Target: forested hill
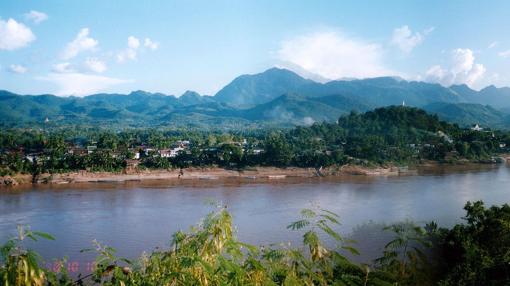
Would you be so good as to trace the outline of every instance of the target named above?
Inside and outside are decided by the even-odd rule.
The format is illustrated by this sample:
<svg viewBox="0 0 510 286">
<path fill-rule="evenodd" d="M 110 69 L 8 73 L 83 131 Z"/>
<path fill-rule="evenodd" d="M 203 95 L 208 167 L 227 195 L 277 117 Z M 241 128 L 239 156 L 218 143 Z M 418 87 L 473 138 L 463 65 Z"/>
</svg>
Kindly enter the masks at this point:
<svg viewBox="0 0 510 286">
<path fill-rule="evenodd" d="M 315 124 L 309 127 L 298 127 L 290 131 L 285 139 L 294 147 L 295 158 L 313 165 L 325 165 L 329 162 L 339 160 L 340 154 L 347 157 L 379 163 L 388 162 L 410 162 L 423 159 L 436 160 L 455 160 L 464 158 L 470 160 L 489 160 L 493 154 L 508 151 L 506 146 L 510 146 L 510 133 L 497 131 L 491 132 L 469 130 L 440 120 L 436 115 L 432 115 L 420 109 L 400 106 L 393 106 L 362 113 L 352 112 L 348 115 L 340 117 L 337 123 L 329 123 Z M 329 151 L 329 156 L 317 152 L 317 150 Z M 271 156 L 277 158 L 276 154 Z"/>
<path fill-rule="evenodd" d="M 380 108 L 361 114 L 352 113 L 348 116 L 342 117 L 338 120 L 339 127 L 346 129 L 353 133 L 363 130 L 363 133 L 380 134 L 384 134 L 394 129 L 402 131 L 417 130 L 431 132 L 458 130 L 458 127 L 440 120 L 437 115 L 432 115 L 427 113 L 423 110 L 417 108 L 407 107 L 393 106 L 386 108 Z"/>
<path fill-rule="evenodd" d="M 362 112 L 379 107 L 404 104 L 408 106 L 420 107 L 446 120 L 465 126 L 476 124 L 503 129 L 510 127 L 510 89 L 491 86 L 477 92 L 464 85 L 445 87 L 438 84 L 403 80 L 398 78 L 385 77 L 357 80 L 339 80 L 322 83 L 303 78 L 289 70 L 273 68 L 262 73 L 239 76 L 213 96 L 204 96 L 189 90 L 179 97 L 142 91 L 135 91 L 128 94 L 96 94 L 84 97 L 60 97 L 52 95 L 20 95 L 5 91 L 0 91 L 0 127 L 24 127 L 29 126 L 48 127 L 76 125 L 89 126 L 107 126 L 121 129 L 127 127 L 162 127 L 169 128 L 180 127 L 234 129 L 268 127 L 289 127 L 323 121 L 334 122 L 339 116 L 347 114 L 352 111 Z"/>
</svg>

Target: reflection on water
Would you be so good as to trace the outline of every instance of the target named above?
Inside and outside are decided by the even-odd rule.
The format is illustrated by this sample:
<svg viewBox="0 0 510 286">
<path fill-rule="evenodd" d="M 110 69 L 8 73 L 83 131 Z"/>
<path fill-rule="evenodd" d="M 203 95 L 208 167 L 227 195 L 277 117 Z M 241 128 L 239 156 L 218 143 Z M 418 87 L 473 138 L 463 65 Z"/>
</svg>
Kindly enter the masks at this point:
<svg viewBox="0 0 510 286">
<path fill-rule="evenodd" d="M 354 237 L 369 258 L 380 248 L 380 242 L 387 242 L 387 238 L 377 232 L 371 236 L 365 234 L 370 227 L 382 223 L 388 223 L 409 219 L 419 222 L 438 221 L 440 225 L 447 226 L 460 221 L 466 200 L 483 200 L 488 204 L 501 204 L 510 201 L 510 167 L 500 166 L 420 169 L 417 176 L 383 177 L 370 177 L 356 176 L 336 178 L 292 179 L 262 182 L 226 180 L 174 182 L 162 181 L 112 184 L 107 183 L 55 186 L 38 186 L 27 189 L 0 193 L 0 241 L 4 241 L 15 232 L 16 224 L 28 224 L 34 229 L 51 233 L 58 239 L 54 242 L 39 242 L 34 246 L 45 258 L 69 256 L 69 260 L 79 262 L 81 271 L 85 272 L 86 263 L 94 258 L 92 253 L 79 253 L 80 249 L 89 247 L 93 238 L 117 248 L 121 256 L 134 257 L 157 246 L 167 247 L 172 233 L 180 229 L 187 229 L 210 211 L 211 207 L 203 202 L 207 199 L 213 199 L 227 206 L 233 214 L 239 238 L 249 243 L 262 244 L 289 241 L 299 244 L 299 234 L 285 229 L 288 223 L 297 219 L 300 211 L 313 203 L 340 214 L 342 224 L 338 230 L 348 234 L 355 228 Z M 365 242 L 359 239 L 365 237 Z"/>
</svg>

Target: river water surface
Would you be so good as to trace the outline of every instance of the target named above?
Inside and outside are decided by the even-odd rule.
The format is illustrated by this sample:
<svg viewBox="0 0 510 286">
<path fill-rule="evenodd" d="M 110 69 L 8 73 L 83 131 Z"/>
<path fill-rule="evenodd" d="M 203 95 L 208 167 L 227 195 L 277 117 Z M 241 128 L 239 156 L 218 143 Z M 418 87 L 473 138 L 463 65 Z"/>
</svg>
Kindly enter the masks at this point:
<svg viewBox="0 0 510 286">
<path fill-rule="evenodd" d="M 299 211 L 314 204 L 340 214 L 342 225 L 336 229 L 345 234 L 354 233 L 365 259 L 376 256 L 385 237 L 379 233 L 366 233 L 367 229 L 380 228 L 380 224 L 397 222 L 408 219 L 423 223 L 434 220 L 442 226 L 449 226 L 460 221 L 464 214 L 463 207 L 466 201 L 482 200 L 488 205 L 510 203 L 510 168 L 506 165 L 456 168 L 436 168 L 418 171 L 418 175 L 389 177 L 373 177 L 357 176 L 333 178 L 293 179 L 245 182 L 216 180 L 188 182 L 174 182 L 104 183 L 50 186 L 37 186 L 22 190 L 0 190 L 0 242 L 2 243 L 16 233 L 16 225 L 29 225 L 34 230 L 47 232 L 55 236 L 56 241 L 41 241 L 31 245 L 47 259 L 68 256 L 70 262 L 76 262 L 74 271 L 87 272 L 94 253 L 79 253 L 81 249 L 91 247 L 93 238 L 118 250 L 119 255 L 132 258 L 158 247 L 168 247 L 172 232 L 181 229 L 186 230 L 213 209 L 204 201 L 213 200 L 227 206 L 233 215 L 239 239 L 254 244 L 264 244 L 289 241 L 299 243 L 300 235 L 285 228 L 289 223 L 299 218 Z"/>
</svg>

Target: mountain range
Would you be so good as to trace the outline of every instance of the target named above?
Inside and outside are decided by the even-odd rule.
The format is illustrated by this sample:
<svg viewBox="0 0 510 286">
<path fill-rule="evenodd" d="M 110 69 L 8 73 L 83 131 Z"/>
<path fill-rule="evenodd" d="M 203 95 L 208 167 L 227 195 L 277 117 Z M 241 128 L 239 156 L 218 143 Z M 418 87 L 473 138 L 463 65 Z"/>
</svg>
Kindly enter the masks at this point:
<svg viewBox="0 0 510 286">
<path fill-rule="evenodd" d="M 465 85 L 456 85 L 445 87 L 437 84 L 415 81 L 407 81 L 400 78 L 390 77 L 331 81 L 323 83 L 304 78 L 289 70 L 273 68 L 258 74 L 239 76 L 213 96 L 204 96 L 189 90 L 179 97 L 142 91 L 135 91 L 128 94 L 96 94 L 83 97 L 60 97 L 48 94 L 40 95 L 20 95 L 6 91 L 0 91 L 0 115 L 2 119 L 1 125 L 7 127 L 82 125 L 128 127 L 154 127 L 239 128 L 267 126 L 283 127 L 310 124 L 317 121 L 335 121 L 339 116 L 354 111 L 360 112 L 383 106 L 404 104 L 421 108 L 446 120 L 464 126 L 475 124 L 506 129 L 510 128 L 510 87 L 499 88 L 492 86 L 476 91 Z"/>
</svg>

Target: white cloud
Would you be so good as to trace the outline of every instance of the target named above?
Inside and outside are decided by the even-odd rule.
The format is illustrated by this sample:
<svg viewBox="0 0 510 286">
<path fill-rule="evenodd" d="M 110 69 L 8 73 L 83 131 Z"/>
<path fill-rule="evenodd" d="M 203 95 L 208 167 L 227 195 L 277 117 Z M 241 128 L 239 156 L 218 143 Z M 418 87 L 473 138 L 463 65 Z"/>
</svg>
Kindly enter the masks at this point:
<svg viewBox="0 0 510 286">
<path fill-rule="evenodd" d="M 139 39 L 133 36 L 129 36 L 127 43 L 127 48 L 117 53 L 116 58 L 117 58 L 117 62 L 121 63 L 125 62 L 129 60 L 137 60 L 137 56 L 139 51 L 145 47 L 151 50 L 155 50 L 159 48 L 159 43 L 155 42 L 148 38 L 144 39 L 143 47 L 141 47 L 141 43 Z"/>
<path fill-rule="evenodd" d="M 100 92 L 105 90 L 108 88 L 113 86 L 130 82 L 129 80 L 118 79 L 104 76 L 84 74 L 85 73 L 70 72 L 72 73 L 51 73 L 46 76 L 37 78 L 40 80 L 48 81 L 54 83 L 58 88 L 55 94 L 61 96 L 84 96 Z"/>
<path fill-rule="evenodd" d="M 499 43 L 498 41 L 495 41 L 491 43 L 488 47 L 488 49 L 491 49 L 496 47 L 500 44 Z"/>
<path fill-rule="evenodd" d="M 500 85 L 507 86 L 507 82 L 505 81 L 505 77 L 496 72 L 486 76 L 485 78 L 485 82 L 494 85 Z"/>
<path fill-rule="evenodd" d="M 280 68 L 291 70 L 302 77 L 308 79 L 310 79 L 317 82 L 324 83 L 331 81 L 332 80 L 311 72 L 295 64 L 288 62 L 286 62 L 281 64 L 276 64 L 275 67 Z"/>
<path fill-rule="evenodd" d="M 290 62 L 289 69 L 296 65 L 301 68 L 325 78 L 336 79 L 348 77 L 362 78 L 388 75 L 394 73 L 382 65 L 382 57 L 383 51 L 379 45 L 348 37 L 338 32 L 319 32 L 301 36 L 284 41 L 277 53 L 277 57 L 281 61 L 283 66 Z"/>
<path fill-rule="evenodd" d="M 498 56 L 505 58 L 509 58 L 510 56 L 510 50 L 505 50 L 507 51 L 503 51 L 497 54 L 500 55 Z"/>
<path fill-rule="evenodd" d="M 85 64 L 87 67 L 89 69 L 94 72 L 99 73 L 106 71 L 107 67 L 105 63 L 102 61 L 96 58 L 87 58 L 85 62 Z"/>
<path fill-rule="evenodd" d="M 81 52 L 86 51 L 93 50 L 98 46 L 98 41 L 90 37 L 89 36 L 89 29 L 83 27 L 77 35 L 74 40 L 67 44 L 62 54 L 62 59 L 67 60 L 75 57 Z"/>
<path fill-rule="evenodd" d="M 444 82 L 451 81 L 451 77 L 450 79 L 451 73 L 445 69 L 444 69 L 439 65 L 435 65 L 428 69 L 425 74 L 427 81 L 435 82 L 439 82 L 443 81 Z"/>
<path fill-rule="evenodd" d="M 463 74 L 459 77 L 459 82 L 463 82 L 469 85 L 474 85 L 477 81 L 483 77 L 486 71 L 486 68 L 481 64 L 474 64 L 472 68 L 467 72 Z"/>
<path fill-rule="evenodd" d="M 0 50 L 13 50 L 27 46 L 28 44 L 36 39 L 35 35 L 32 32 L 28 27 L 21 23 L 19 23 L 13 19 L 9 19 L 6 21 L 0 20 Z"/>
<path fill-rule="evenodd" d="M 472 50 L 468 49 L 460 49 L 460 48 L 452 51 L 452 72 L 456 74 L 469 72 L 472 68 L 475 60 Z"/>
<path fill-rule="evenodd" d="M 12 73 L 22 74 L 26 73 L 28 70 L 27 68 L 21 65 L 15 64 L 13 64 L 9 66 L 9 71 L 14 72 Z"/>
<path fill-rule="evenodd" d="M 427 71 L 425 76 L 427 81 L 436 82 L 446 86 L 449 86 L 453 84 L 466 84 L 470 86 L 475 85 L 484 75 L 487 69 L 481 64 L 476 64 L 472 49 L 459 49 L 461 48 L 451 51 L 451 56 L 449 65 L 446 69 L 438 65 L 432 67 Z"/>
<path fill-rule="evenodd" d="M 139 48 L 140 44 L 140 40 L 137 38 L 133 36 L 129 36 L 128 39 L 128 48 L 133 49 L 135 50 Z"/>
<path fill-rule="evenodd" d="M 117 61 L 120 63 L 126 62 L 128 60 L 136 60 L 137 56 L 137 51 L 132 49 L 127 49 L 123 51 L 122 51 L 117 54 Z"/>
<path fill-rule="evenodd" d="M 62 63 L 54 64 L 52 68 L 52 72 L 53 71 L 57 73 L 69 73 L 74 72 L 74 70 L 69 62 L 64 62 Z"/>
<path fill-rule="evenodd" d="M 159 43 L 155 42 L 154 42 L 149 38 L 145 38 L 144 42 L 144 46 L 150 49 L 151 50 L 157 50 L 159 47 Z"/>
<path fill-rule="evenodd" d="M 36 24 L 38 24 L 48 19 L 48 17 L 45 13 L 33 10 L 31 10 L 31 11 L 25 14 L 25 19 L 32 21 Z"/>
<path fill-rule="evenodd" d="M 128 60 L 136 60 L 137 58 L 137 51 L 140 46 L 140 40 L 133 36 L 129 36 L 128 39 L 128 48 L 122 51 L 117 54 L 117 61 L 120 63 L 124 62 Z"/>
<path fill-rule="evenodd" d="M 421 44 L 424 40 L 426 35 L 432 32 L 435 29 L 433 28 L 426 29 L 423 33 L 417 32 L 413 33 L 410 28 L 407 25 L 394 29 L 392 37 L 391 43 L 396 46 L 401 50 L 406 53 L 410 53 L 417 45 Z"/>
</svg>

